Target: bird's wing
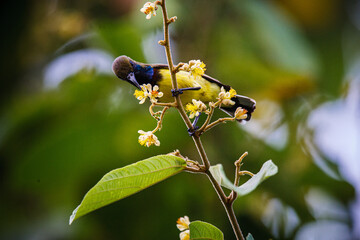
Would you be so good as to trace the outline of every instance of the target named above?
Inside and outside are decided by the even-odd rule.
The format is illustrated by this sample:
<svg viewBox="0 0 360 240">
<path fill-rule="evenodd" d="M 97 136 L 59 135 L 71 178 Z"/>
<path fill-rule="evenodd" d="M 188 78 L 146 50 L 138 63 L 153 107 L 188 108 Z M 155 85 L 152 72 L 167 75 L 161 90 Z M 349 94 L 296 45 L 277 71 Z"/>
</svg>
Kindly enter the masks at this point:
<svg viewBox="0 0 360 240">
<path fill-rule="evenodd" d="M 202 77 L 208 81 L 212 83 L 214 83 L 218 85 L 220 87 L 224 87 L 225 90 L 228 91 L 232 88 L 228 85 L 226 85 L 222 83 L 218 80 L 205 74 L 203 74 Z"/>
<path fill-rule="evenodd" d="M 152 67 L 156 69 L 168 69 L 168 65 L 164 64 L 151 64 Z"/>
<path fill-rule="evenodd" d="M 228 91 L 232 88 L 228 85 L 222 83 L 218 80 L 205 74 L 203 74 L 202 77 L 206 80 L 212 83 L 214 83 L 218 85 L 220 87 L 224 87 L 225 90 Z M 164 64 L 152 64 L 151 66 L 156 69 L 168 69 L 168 65 Z"/>
</svg>

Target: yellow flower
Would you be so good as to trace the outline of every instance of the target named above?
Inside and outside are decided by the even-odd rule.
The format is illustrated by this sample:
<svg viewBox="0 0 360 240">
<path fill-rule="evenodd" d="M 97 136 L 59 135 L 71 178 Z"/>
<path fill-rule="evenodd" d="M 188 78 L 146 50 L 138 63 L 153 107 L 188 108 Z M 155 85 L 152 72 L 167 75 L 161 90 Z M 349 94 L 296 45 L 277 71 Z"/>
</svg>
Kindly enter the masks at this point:
<svg viewBox="0 0 360 240">
<path fill-rule="evenodd" d="M 189 229 L 189 227 L 190 221 L 188 216 L 186 216 L 178 218 L 177 223 L 176 221 L 177 225 L 177 228 L 181 231 Z"/>
<path fill-rule="evenodd" d="M 193 118 L 199 116 L 200 113 L 202 112 L 206 112 L 207 108 L 205 104 L 201 101 L 200 100 L 198 101 L 194 99 L 193 98 L 192 103 L 187 104 L 185 108 L 186 111 L 190 112 L 190 114 L 189 118 Z"/>
<path fill-rule="evenodd" d="M 134 96 L 139 100 L 140 100 L 139 104 L 143 104 L 145 101 L 147 97 L 147 93 L 146 89 L 145 89 L 142 87 L 141 86 L 142 90 L 135 90 Z"/>
<path fill-rule="evenodd" d="M 221 87 L 221 90 L 219 94 L 217 99 L 222 101 L 219 103 L 226 105 L 233 105 L 236 103 L 230 99 L 234 97 L 235 97 L 237 93 L 236 92 L 235 90 L 231 88 L 229 91 L 225 91 L 224 87 Z"/>
<path fill-rule="evenodd" d="M 159 88 L 156 84 L 153 88 L 150 84 L 144 84 L 142 85 L 141 86 L 141 90 L 135 90 L 134 96 L 139 100 L 140 100 L 139 104 L 143 104 L 145 102 L 146 98 L 149 98 L 152 103 L 155 103 L 159 100 L 157 99 L 163 96 L 163 93 L 159 91 Z"/>
<path fill-rule="evenodd" d="M 148 147 L 149 147 L 154 144 L 154 145 L 158 146 L 160 145 L 160 141 L 158 139 L 153 133 L 152 131 L 144 132 L 146 131 L 140 130 L 138 132 L 140 135 L 138 141 L 141 145 Z"/>
<path fill-rule="evenodd" d="M 189 66 L 190 70 L 192 76 L 196 79 L 199 77 L 201 77 L 204 73 L 206 69 L 206 66 L 202 61 L 198 60 L 192 60 L 189 62 Z"/>
<path fill-rule="evenodd" d="M 240 107 L 239 106 L 236 110 L 234 115 L 235 119 L 239 120 L 243 120 L 247 118 L 247 110 Z"/>
<path fill-rule="evenodd" d="M 237 93 L 234 89 L 231 88 L 229 91 L 230 97 L 231 98 L 235 97 Z"/>
<path fill-rule="evenodd" d="M 140 11 L 147 15 L 146 18 L 146 19 L 150 19 L 152 15 L 155 16 L 156 16 L 156 11 L 157 7 L 156 7 L 155 3 L 150 2 L 146 2 L 142 8 L 141 7 Z"/>
<path fill-rule="evenodd" d="M 196 79 L 202 76 L 204 73 L 206 69 L 206 66 L 202 61 L 198 60 L 190 60 L 188 64 L 186 63 L 179 69 L 190 72 L 190 76 L 191 76 Z"/>
<path fill-rule="evenodd" d="M 189 240 L 190 238 L 190 232 L 191 231 L 187 230 L 180 233 L 180 240 Z"/>
</svg>

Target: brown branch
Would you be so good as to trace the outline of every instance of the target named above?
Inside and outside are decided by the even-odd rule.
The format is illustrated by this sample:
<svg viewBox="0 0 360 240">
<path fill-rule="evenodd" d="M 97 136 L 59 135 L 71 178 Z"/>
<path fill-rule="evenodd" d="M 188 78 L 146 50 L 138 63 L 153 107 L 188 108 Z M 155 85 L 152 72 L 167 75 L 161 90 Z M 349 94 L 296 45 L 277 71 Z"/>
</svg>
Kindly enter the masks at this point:
<svg viewBox="0 0 360 240">
<path fill-rule="evenodd" d="M 204 172 L 208 177 L 216 191 L 226 211 L 231 224 L 237 239 L 245 240 L 243 236 L 232 207 L 232 202 L 228 201 L 228 199 L 220 185 L 209 171 L 210 163 L 207 156 L 198 134 L 194 134 L 192 137 L 196 146 L 204 166 Z M 166 9 L 165 0 L 162 0 L 159 4 L 162 8 L 164 27 L 164 40 L 158 42 L 165 47 L 167 59 L 171 76 L 172 86 L 175 91 L 179 89 L 178 88 L 176 77 L 176 72 L 178 69 L 174 67 L 172 59 L 171 52 L 169 34 L 169 25 L 176 19 L 174 18 L 168 19 L 167 11 Z M 194 131 L 192 124 L 185 111 L 182 103 L 179 94 L 174 96 L 177 109 L 184 121 L 186 125 L 190 131 Z M 193 171 L 195 169 L 188 168 L 189 171 Z"/>
</svg>

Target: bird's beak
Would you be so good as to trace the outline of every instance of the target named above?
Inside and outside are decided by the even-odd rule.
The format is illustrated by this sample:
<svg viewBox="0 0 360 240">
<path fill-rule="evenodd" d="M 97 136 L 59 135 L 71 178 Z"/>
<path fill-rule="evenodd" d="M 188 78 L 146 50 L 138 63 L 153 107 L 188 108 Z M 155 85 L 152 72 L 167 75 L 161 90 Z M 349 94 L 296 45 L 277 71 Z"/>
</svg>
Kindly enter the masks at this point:
<svg viewBox="0 0 360 240">
<path fill-rule="evenodd" d="M 141 88 L 135 77 L 135 74 L 132 72 L 130 72 L 127 77 L 127 80 L 139 89 L 141 89 Z"/>
</svg>

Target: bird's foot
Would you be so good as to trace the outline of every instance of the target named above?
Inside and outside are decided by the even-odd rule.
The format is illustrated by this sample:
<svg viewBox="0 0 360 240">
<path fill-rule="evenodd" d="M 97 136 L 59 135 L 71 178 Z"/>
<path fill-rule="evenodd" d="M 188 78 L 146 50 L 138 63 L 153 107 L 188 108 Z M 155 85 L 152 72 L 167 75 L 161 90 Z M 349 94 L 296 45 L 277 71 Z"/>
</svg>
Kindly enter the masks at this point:
<svg viewBox="0 0 360 240">
<path fill-rule="evenodd" d="M 190 129 L 189 127 L 188 131 L 187 129 L 189 136 L 193 136 L 199 128 L 200 127 L 196 126 L 194 127 L 192 128 L 194 129 Z"/>
<path fill-rule="evenodd" d="M 175 90 L 176 89 L 171 89 L 172 95 L 174 97 L 180 94 L 183 94 L 184 91 L 191 90 L 198 90 L 202 88 L 200 87 L 191 87 L 187 88 L 182 88 Z"/>
<path fill-rule="evenodd" d="M 201 113 L 197 116 L 196 116 L 192 124 L 192 129 L 189 128 L 188 131 L 189 135 L 192 136 L 196 133 L 195 132 L 200 128 L 197 126 L 196 125 L 200 117 Z"/>
</svg>

